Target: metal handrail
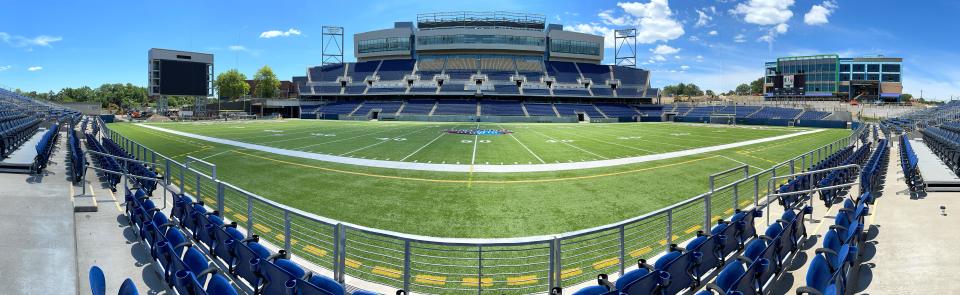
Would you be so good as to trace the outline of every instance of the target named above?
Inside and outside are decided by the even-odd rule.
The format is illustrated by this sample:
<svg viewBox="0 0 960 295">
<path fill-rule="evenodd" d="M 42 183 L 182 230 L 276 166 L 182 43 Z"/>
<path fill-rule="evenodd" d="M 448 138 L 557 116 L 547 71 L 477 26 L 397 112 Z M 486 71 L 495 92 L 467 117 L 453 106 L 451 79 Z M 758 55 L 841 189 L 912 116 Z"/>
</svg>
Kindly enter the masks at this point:
<svg viewBox="0 0 960 295">
<path fill-rule="evenodd" d="M 401 281 L 404 289 L 409 290 L 410 286 L 448 290 L 460 290 L 464 288 L 431 286 L 413 283 L 411 276 L 412 264 L 427 266 L 443 266 L 445 263 L 430 260 L 413 262 L 412 259 L 447 259 L 442 256 L 411 252 L 412 248 L 428 252 L 429 248 L 454 247 L 470 247 L 470 249 L 448 249 L 452 252 L 475 255 L 477 260 L 476 289 L 463 290 L 483 290 L 488 279 L 493 280 L 492 274 L 503 274 L 505 270 L 488 269 L 508 265 L 549 265 L 549 267 L 517 272 L 527 274 L 546 273 L 545 282 L 548 288 L 563 286 L 565 280 L 577 280 L 583 277 L 592 278 L 588 273 L 567 277 L 561 276 L 561 269 L 570 264 L 569 258 L 588 255 L 604 249 L 613 249 L 596 256 L 601 257 L 611 257 L 618 255 L 621 275 L 630 264 L 627 260 L 625 245 L 628 241 L 626 229 L 630 228 L 630 244 L 665 239 L 667 245 L 674 243 L 673 236 L 683 229 L 672 229 L 676 221 L 689 222 L 691 208 L 698 223 L 708 227 L 711 222 L 711 199 L 714 194 L 724 194 L 731 190 L 734 192 L 732 206 L 736 209 L 741 209 L 738 200 L 744 200 L 742 195 L 752 195 L 752 206 L 765 209 L 769 202 L 761 207 L 759 203 L 759 182 L 768 172 L 772 178 L 779 179 L 798 175 L 794 173 L 795 161 L 808 165 L 814 163 L 815 158 L 823 160 L 824 152 L 828 155 L 846 146 L 853 145 L 865 129 L 863 124 L 849 136 L 776 165 L 710 191 L 657 210 L 635 217 L 605 225 L 557 234 L 508 238 L 444 238 L 402 233 L 368 227 L 321 216 L 284 205 L 260 196 L 191 168 L 110 130 L 99 118 L 97 122 L 106 136 L 114 139 L 117 144 L 135 157 L 150 161 L 136 160 L 141 164 L 164 168 L 164 178 L 159 180 L 171 185 L 174 178 L 178 179 L 182 193 L 190 195 L 182 189 L 187 180 L 183 172 L 195 173 L 199 187 L 201 178 L 216 186 L 217 209 L 222 211 L 228 189 L 241 196 L 245 201 L 234 199 L 233 203 L 246 203 L 247 220 L 246 225 L 248 236 L 259 229 L 253 228 L 254 220 L 262 220 L 262 214 L 254 214 L 256 207 L 266 205 L 280 211 L 280 220 L 274 217 L 270 224 L 283 223 L 284 248 L 291 249 L 292 215 L 317 224 L 299 224 L 298 227 L 314 227 L 322 225 L 328 231 L 321 236 L 307 234 L 315 238 L 319 238 L 323 244 L 312 244 L 330 250 L 334 277 L 337 281 L 344 282 L 345 273 L 361 271 L 366 275 L 380 278 L 394 288 Z M 391 244 L 404 250 L 386 248 L 393 254 L 403 252 L 402 257 L 388 256 L 395 262 L 382 262 L 383 266 L 402 267 L 402 275 L 399 279 L 357 269 L 347 269 L 345 260 L 348 253 L 366 253 L 370 255 L 384 256 L 376 246 L 348 239 L 350 231 L 390 239 Z M 540 245 L 532 248 L 516 249 L 516 251 L 539 251 L 535 256 L 528 253 L 518 257 L 482 257 L 486 253 L 502 253 L 501 247 Z M 633 231 L 642 229 L 630 226 L 652 219 L 663 219 L 667 226 L 648 235 Z M 575 243 L 597 243 L 596 238 L 605 237 L 601 249 L 591 250 L 587 247 L 570 247 L 562 242 L 601 233 L 599 237 L 590 237 Z M 493 288 L 499 290 L 527 290 L 531 287 L 543 286 L 542 282 L 525 287 L 510 287 L 504 286 Z M 790 175 L 776 175 L 778 170 L 783 169 L 789 165 Z M 585 248 L 589 250 L 564 256 L 562 253 Z M 484 266 L 484 261 L 505 260 L 498 264 Z M 416 270 L 423 273 L 445 274 L 436 270 Z M 746 183 L 749 191 L 736 193 Z M 449 262 L 465 260 L 455 256 L 449 258 Z M 170 168 L 180 168 L 180 174 L 176 176 Z M 371 260 L 354 254 L 349 257 Z M 435 247 L 424 247 L 420 244 L 439 246 Z M 664 250 L 650 252 L 651 256 Z M 579 263 L 590 260 L 588 258 L 582 261 L 573 261 Z M 453 264 L 449 267 L 458 267 L 462 265 Z M 235 206 L 234 210 L 245 210 Z M 688 219 L 684 220 L 677 219 L 683 216 Z M 635 238 L 639 233 L 643 238 Z M 702 213 L 703 223 L 699 220 Z M 722 206 L 729 208 L 728 203 Z"/>
</svg>

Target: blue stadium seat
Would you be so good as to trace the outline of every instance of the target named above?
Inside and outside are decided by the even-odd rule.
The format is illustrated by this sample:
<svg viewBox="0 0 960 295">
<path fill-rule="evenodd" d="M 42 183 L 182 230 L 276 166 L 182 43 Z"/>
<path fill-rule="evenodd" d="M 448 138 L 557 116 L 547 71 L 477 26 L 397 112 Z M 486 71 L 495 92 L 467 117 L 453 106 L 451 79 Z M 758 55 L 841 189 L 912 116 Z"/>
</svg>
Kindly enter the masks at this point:
<svg viewBox="0 0 960 295">
<path fill-rule="evenodd" d="M 97 266 L 92 266 L 89 271 L 89 282 L 91 290 L 92 295 L 105 295 L 106 289 L 105 277 L 103 272 L 101 268 Z"/>
<path fill-rule="evenodd" d="M 128 278 L 122 284 L 118 292 L 118 295 L 138 295 L 139 293 L 135 285 L 132 280 Z"/>
<path fill-rule="evenodd" d="M 826 258 L 821 255 L 815 255 L 811 262 L 806 274 L 806 285 L 798 288 L 795 294 L 828 295 L 834 295 L 845 294 L 844 286 L 845 282 L 843 280 L 839 270 L 831 270 Z"/>
</svg>

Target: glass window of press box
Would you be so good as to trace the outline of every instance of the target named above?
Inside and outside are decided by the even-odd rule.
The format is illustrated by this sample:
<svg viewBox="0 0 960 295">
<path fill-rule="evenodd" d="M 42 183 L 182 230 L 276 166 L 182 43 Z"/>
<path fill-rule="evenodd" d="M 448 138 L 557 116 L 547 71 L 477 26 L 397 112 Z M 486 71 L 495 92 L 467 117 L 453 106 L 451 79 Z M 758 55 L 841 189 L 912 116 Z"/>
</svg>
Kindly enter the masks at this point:
<svg viewBox="0 0 960 295">
<path fill-rule="evenodd" d="M 882 77 L 882 82 L 901 82 L 900 79 L 900 74 L 883 74 Z"/>
<path fill-rule="evenodd" d="M 853 64 L 853 72 L 864 72 L 865 70 L 865 64 Z"/>
<path fill-rule="evenodd" d="M 899 73 L 901 70 L 901 66 L 898 64 L 883 64 L 883 72 L 888 73 Z"/>
<path fill-rule="evenodd" d="M 796 59 L 780 60 L 779 65 L 781 73 L 785 75 L 790 75 L 803 73 L 805 76 L 805 86 L 804 90 L 807 92 L 837 92 L 838 68 L 837 58 L 811 58 L 809 59 Z"/>
<path fill-rule="evenodd" d="M 880 72 L 880 65 L 878 64 L 868 64 L 867 67 L 867 72 L 873 73 L 877 73 Z"/>
<path fill-rule="evenodd" d="M 456 44 L 500 44 L 526 46 L 545 46 L 545 37 L 539 37 L 518 36 L 500 35 L 466 35 L 458 34 L 456 35 L 447 35 L 425 36 L 416 37 L 419 45 L 433 45 Z"/>
<path fill-rule="evenodd" d="M 600 55 L 601 45 L 595 42 L 557 39 L 551 39 L 550 46 L 550 52 L 587 55 L 598 56 Z"/>
<path fill-rule="evenodd" d="M 358 42 L 358 53 L 369 53 L 393 51 L 410 51 L 410 42 L 409 38 L 403 37 L 396 37 L 394 38 L 387 38 L 363 40 Z"/>
</svg>

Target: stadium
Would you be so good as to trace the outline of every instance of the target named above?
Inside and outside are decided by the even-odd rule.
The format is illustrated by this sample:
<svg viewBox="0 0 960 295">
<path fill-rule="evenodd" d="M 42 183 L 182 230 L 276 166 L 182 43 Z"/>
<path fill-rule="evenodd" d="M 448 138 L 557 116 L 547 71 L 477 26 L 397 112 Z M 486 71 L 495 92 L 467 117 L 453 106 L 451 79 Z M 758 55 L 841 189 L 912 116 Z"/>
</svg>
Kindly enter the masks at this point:
<svg viewBox="0 0 960 295">
<path fill-rule="evenodd" d="M 605 64 L 605 36 L 575 32 L 538 13 L 496 12 L 421 12 L 413 22 L 399 21 L 391 28 L 353 34 L 353 61 L 344 60 L 344 27 L 323 27 L 323 37 L 342 51 L 323 55 L 322 65 L 302 65 L 305 75 L 290 76 L 290 98 L 249 97 L 211 102 L 208 98 L 223 94 L 212 53 L 153 48 L 147 52 L 146 86 L 154 106 L 101 111 L 100 103 L 54 102 L 0 87 L 0 195 L 4 237 L 0 285 L 57 294 L 455 294 L 921 294 L 957 292 L 953 286 L 927 283 L 951 280 L 954 235 L 944 236 L 929 225 L 954 224 L 956 218 L 946 212 L 960 186 L 958 103 L 929 106 L 903 99 L 902 59 L 881 57 L 840 58 L 838 54 L 781 58 L 757 70 L 763 92 L 748 99 L 682 100 L 654 85 L 657 73 L 637 64 L 637 52 L 616 51 L 613 64 Z M 637 45 L 637 29 L 614 31 L 617 46 Z M 904 272 L 933 272 L 944 277 L 903 282 Z M 253 94 L 262 81 L 241 79 Z M 178 108 L 168 105 L 179 96 L 192 100 Z"/>
</svg>

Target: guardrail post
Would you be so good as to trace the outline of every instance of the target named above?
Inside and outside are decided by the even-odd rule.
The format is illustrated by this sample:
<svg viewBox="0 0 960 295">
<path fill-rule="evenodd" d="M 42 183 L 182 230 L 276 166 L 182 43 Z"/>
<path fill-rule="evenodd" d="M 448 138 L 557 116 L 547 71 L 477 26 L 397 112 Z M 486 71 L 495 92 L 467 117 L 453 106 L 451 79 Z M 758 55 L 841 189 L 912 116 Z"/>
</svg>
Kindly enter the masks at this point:
<svg viewBox="0 0 960 295">
<path fill-rule="evenodd" d="M 795 159 L 791 159 L 789 162 L 790 162 L 790 174 L 792 174 L 796 173 L 795 170 Z"/>
<path fill-rule="evenodd" d="M 339 267 L 340 269 L 338 281 L 344 284 L 345 280 L 345 271 L 346 267 L 345 263 L 346 257 L 346 227 L 341 224 L 338 224 L 339 230 L 338 230 L 339 262 Z"/>
<path fill-rule="evenodd" d="M 731 207 L 735 210 L 739 209 L 739 194 L 738 196 L 739 191 L 738 189 L 739 183 L 742 183 L 742 181 L 733 185 L 733 207 Z M 704 230 L 705 232 L 710 230 L 710 223 L 708 223 L 706 228 Z"/>
<path fill-rule="evenodd" d="M 669 251 L 670 247 L 672 243 L 672 208 L 671 208 L 667 210 L 667 220 L 666 237 L 665 242 L 666 250 L 664 251 Z"/>
<path fill-rule="evenodd" d="M 180 193 L 182 194 L 186 194 L 185 189 L 185 178 L 184 171 L 186 166 L 181 164 L 179 168 L 179 185 Z"/>
<path fill-rule="evenodd" d="M 410 289 L 411 267 L 410 269 L 411 260 L 410 241 L 405 239 L 404 244 L 404 258 L 403 281 L 403 289 L 410 293 Z"/>
<path fill-rule="evenodd" d="M 703 226 L 704 230 L 709 230 L 711 222 L 712 204 L 711 206 L 712 198 L 712 194 L 714 193 L 710 192 L 712 193 L 707 193 L 704 198 L 704 204 L 705 208 L 704 213 L 704 221 Z"/>
<path fill-rule="evenodd" d="M 622 276 L 625 272 L 625 237 L 625 226 L 620 224 L 619 229 L 619 239 L 620 253 L 619 257 L 620 263 L 620 275 Z"/>
<path fill-rule="evenodd" d="M 170 171 L 170 161 L 169 159 L 165 159 L 164 173 L 163 174 L 165 182 L 166 185 L 170 185 L 171 181 L 171 175 L 172 175 Z M 181 192 L 182 194 L 182 189 Z"/>
<path fill-rule="evenodd" d="M 289 253 L 293 254 L 291 242 L 291 219 L 288 210 L 284 209 L 284 243 L 284 247 Z"/>
<path fill-rule="evenodd" d="M 198 171 L 196 174 L 195 172 L 196 178 L 196 198 L 200 199 L 201 197 L 201 185 L 200 174 Z"/>
<path fill-rule="evenodd" d="M 759 204 L 759 175 L 758 175 L 754 177 L 754 190 L 753 194 L 754 200 L 754 206 L 758 206 Z"/>
<path fill-rule="evenodd" d="M 552 279 L 551 288 L 556 287 L 562 287 L 562 253 L 560 239 L 555 236 L 551 243 L 551 274 L 550 278 Z"/>
<path fill-rule="evenodd" d="M 477 278 L 478 280 L 477 285 L 478 283 L 477 289 L 478 295 L 482 295 L 482 285 L 483 285 L 482 281 L 483 275 L 482 276 L 483 262 L 483 245 L 481 244 L 482 245 L 478 245 L 478 267 Z"/>
<path fill-rule="evenodd" d="M 223 214 L 225 205 L 224 203 L 225 195 L 225 190 L 223 182 L 217 181 L 217 210 Z"/>
<path fill-rule="evenodd" d="M 248 237 L 252 236 L 254 234 L 253 223 L 253 197 L 249 195 L 247 195 L 247 233 Z"/>
</svg>

